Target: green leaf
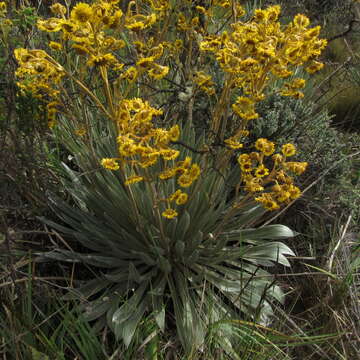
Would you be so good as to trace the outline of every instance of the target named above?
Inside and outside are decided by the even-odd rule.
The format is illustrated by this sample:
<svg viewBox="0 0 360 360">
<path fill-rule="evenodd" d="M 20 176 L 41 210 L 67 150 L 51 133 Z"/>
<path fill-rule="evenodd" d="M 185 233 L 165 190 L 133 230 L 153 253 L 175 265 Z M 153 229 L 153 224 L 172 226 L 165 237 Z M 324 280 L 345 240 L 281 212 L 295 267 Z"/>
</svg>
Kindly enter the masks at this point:
<svg viewBox="0 0 360 360">
<path fill-rule="evenodd" d="M 179 240 L 175 242 L 175 252 L 176 256 L 180 259 L 183 259 L 185 248 L 185 243 L 183 241 Z"/>
<path fill-rule="evenodd" d="M 177 241 L 182 240 L 186 237 L 187 232 L 191 223 L 191 218 L 189 212 L 185 210 L 181 215 L 180 219 L 178 221 L 177 228 L 176 226 L 175 236 L 173 240 Z"/>
<path fill-rule="evenodd" d="M 37 350 L 36 348 L 29 346 L 31 350 L 31 352 L 32 360 L 49 360 L 49 357 L 45 354 Z"/>
<path fill-rule="evenodd" d="M 115 328 L 117 327 L 121 327 L 122 323 L 129 319 L 136 310 L 139 304 L 142 300 L 144 293 L 148 286 L 148 282 L 144 282 L 144 283 L 140 285 L 125 303 L 116 311 L 114 313 L 111 320 Z"/>
<path fill-rule="evenodd" d="M 278 242 L 272 242 L 268 244 L 255 246 L 247 249 L 245 251 L 242 255 L 242 258 L 251 262 L 262 265 L 269 266 L 274 265 L 271 263 L 279 263 L 285 266 L 290 266 L 290 265 L 285 255 L 296 256 L 293 252 L 289 247 L 282 243 Z"/>
<path fill-rule="evenodd" d="M 230 232 L 227 234 L 238 234 L 240 239 L 240 240 L 244 241 L 249 240 L 278 239 L 285 239 L 289 238 L 294 237 L 299 234 L 290 229 L 286 226 L 278 224 L 273 224 L 275 225 L 270 225 L 258 228 L 259 229 L 247 229 Z"/>
</svg>

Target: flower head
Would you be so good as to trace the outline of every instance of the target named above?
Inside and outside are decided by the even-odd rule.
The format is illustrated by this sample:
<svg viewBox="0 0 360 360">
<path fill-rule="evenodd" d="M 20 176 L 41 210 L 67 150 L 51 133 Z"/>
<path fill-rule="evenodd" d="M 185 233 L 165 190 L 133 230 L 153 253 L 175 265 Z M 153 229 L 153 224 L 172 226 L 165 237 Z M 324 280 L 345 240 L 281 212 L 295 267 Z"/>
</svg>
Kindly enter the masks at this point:
<svg viewBox="0 0 360 360">
<path fill-rule="evenodd" d="M 72 9 L 71 14 L 71 19 L 80 23 L 85 23 L 90 20 L 90 19 L 92 15 L 92 8 L 88 4 L 80 2 Z"/>
<path fill-rule="evenodd" d="M 105 158 L 101 160 L 101 164 L 105 169 L 112 170 L 118 170 L 120 168 L 119 165 L 115 159 L 109 158 Z"/>
<path fill-rule="evenodd" d="M 296 151 L 296 149 L 294 145 L 289 143 L 290 144 L 286 144 L 282 146 L 282 153 L 287 157 L 289 157 L 295 155 Z"/>
<path fill-rule="evenodd" d="M 163 213 L 162 211 L 162 216 L 168 219 L 172 219 L 176 217 L 179 214 L 173 209 L 170 208 L 166 209 Z"/>
</svg>

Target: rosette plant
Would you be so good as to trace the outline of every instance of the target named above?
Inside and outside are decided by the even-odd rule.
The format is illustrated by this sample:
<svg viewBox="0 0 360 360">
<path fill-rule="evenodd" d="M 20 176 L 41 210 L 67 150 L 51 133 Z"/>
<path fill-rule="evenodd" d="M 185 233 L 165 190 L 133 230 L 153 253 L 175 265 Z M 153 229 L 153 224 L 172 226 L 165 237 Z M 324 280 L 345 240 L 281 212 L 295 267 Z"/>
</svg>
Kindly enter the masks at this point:
<svg viewBox="0 0 360 360">
<path fill-rule="evenodd" d="M 326 41 L 318 39 L 319 27 L 309 28 L 309 20 L 303 15 L 297 15 L 292 23 L 283 27 L 279 22 L 280 6 L 257 11 L 249 19 L 238 2 L 215 1 L 203 6 L 195 6 L 189 1 L 131 1 L 125 9 L 120 7 L 117 0 L 97 0 L 93 4 L 79 3 L 70 10 L 57 3 L 51 7 L 55 17 L 39 20 L 38 28 L 49 33 L 51 54 L 43 50 L 16 49 L 15 55 L 19 63 L 18 75 L 20 89 L 44 100 L 54 134 L 74 159 L 76 170 L 64 165 L 62 177 L 66 190 L 74 201 L 71 205 L 50 194 L 51 207 L 62 221 L 58 223 L 43 220 L 82 245 L 83 251 L 57 249 L 42 255 L 49 259 L 85 263 L 98 269 L 98 275 L 70 293 L 82 300 L 87 320 L 96 320 L 98 326 L 108 325 L 128 346 L 145 316 L 152 317 L 161 331 L 176 327 L 179 339 L 188 353 L 202 344 L 209 324 L 224 319 L 246 316 L 256 321 L 271 314 L 273 301 L 283 301 L 281 289 L 265 269 L 276 264 L 290 266 L 286 256 L 294 253 L 280 240 L 295 236 L 291 230 L 281 225 L 260 226 L 264 212 L 275 210 L 299 197 L 302 191 L 294 184 L 294 177 L 305 171 L 307 163 L 289 160 L 296 154 L 295 145 L 285 144 L 279 150 L 273 142 L 260 137 L 254 144 L 248 141 L 247 123 L 257 119 L 256 104 L 262 100 L 275 79 L 280 95 L 301 98 L 305 80 L 294 75 L 302 65 L 309 74 L 323 67 L 317 59 Z"/>
</svg>

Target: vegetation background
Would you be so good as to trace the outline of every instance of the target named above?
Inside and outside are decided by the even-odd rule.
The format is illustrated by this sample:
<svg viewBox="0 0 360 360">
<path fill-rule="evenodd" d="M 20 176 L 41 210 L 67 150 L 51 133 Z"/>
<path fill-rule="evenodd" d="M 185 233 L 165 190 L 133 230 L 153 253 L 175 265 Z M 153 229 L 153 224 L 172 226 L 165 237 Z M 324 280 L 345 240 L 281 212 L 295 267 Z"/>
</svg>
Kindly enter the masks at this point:
<svg viewBox="0 0 360 360">
<path fill-rule="evenodd" d="M 276 268 L 272 270 L 286 292 L 286 304 L 276 307 L 276 315 L 269 327 L 257 326 L 242 319 L 231 333 L 238 341 L 238 354 L 227 355 L 225 342 L 221 352 L 216 345 L 220 340 L 209 335 L 204 351 L 192 355 L 194 359 L 224 359 L 228 358 L 253 359 L 356 359 L 360 351 L 360 332 L 357 325 L 360 321 L 359 287 L 360 247 L 360 88 L 360 4 L 350 0 L 290 1 L 278 1 L 282 6 L 284 23 L 299 12 L 308 15 L 313 24 L 322 25 L 322 36 L 330 41 L 324 56 L 325 67 L 305 89 L 305 98 L 300 101 L 274 95 L 261 104 L 258 110 L 261 116 L 251 130 L 254 137 L 264 137 L 279 143 L 294 142 L 299 149 L 301 157 L 311 165 L 302 185 L 305 194 L 285 211 L 269 214 L 265 222 L 273 219 L 301 233 L 288 244 L 297 254 L 291 261 L 291 270 Z M 85 266 L 75 266 L 64 263 L 39 263 L 34 261 L 35 253 L 68 243 L 62 236 L 39 221 L 38 216 L 53 217 L 47 201 L 46 190 L 68 200 L 57 175 L 59 159 L 72 167 L 72 160 L 59 142 L 52 136 L 39 103 L 32 98 L 17 95 L 14 73 L 17 66 L 13 53 L 16 47 L 37 47 L 42 37 L 35 27 L 38 15 L 48 15 L 51 2 L 38 0 L 9 1 L 8 14 L 17 30 L 10 32 L 6 24 L 1 23 L 0 94 L 0 357 L 7 359 L 154 359 L 183 358 L 177 339 L 164 337 L 154 346 L 152 340 L 154 336 L 153 324 L 149 321 L 146 336 L 141 333 L 127 349 L 105 329 L 100 335 L 95 333 L 72 301 L 60 300 L 66 288 L 73 285 L 76 271 L 76 279 L 87 279 L 92 270 Z M 249 0 L 246 5 L 250 8 L 263 7 L 276 2 Z"/>
</svg>

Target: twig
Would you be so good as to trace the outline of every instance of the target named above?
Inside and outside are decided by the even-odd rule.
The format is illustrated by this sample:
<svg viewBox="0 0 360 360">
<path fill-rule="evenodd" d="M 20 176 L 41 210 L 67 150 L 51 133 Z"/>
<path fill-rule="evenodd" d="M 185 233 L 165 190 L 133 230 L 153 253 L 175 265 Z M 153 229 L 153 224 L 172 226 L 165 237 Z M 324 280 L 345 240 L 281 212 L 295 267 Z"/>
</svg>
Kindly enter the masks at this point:
<svg viewBox="0 0 360 360">
<path fill-rule="evenodd" d="M 360 23 L 360 21 L 356 19 L 352 19 L 349 23 L 348 25 L 348 29 L 345 31 L 327 39 L 327 42 L 330 43 L 332 41 L 336 40 L 336 39 L 344 37 L 353 30 L 353 27 L 355 23 Z"/>
<path fill-rule="evenodd" d="M 337 251 L 346 234 L 348 228 L 351 220 L 352 219 L 352 215 L 350 214 L 345 225 L 343 227 L 341 235 L 337 243 L 332 252 L 328 262 L 328 271 L 331 273 L 333 262 L 335 254 Z M 332 290 L 330 286 L 330 288 L 331 294 L 332 292 Z M 333 295 L 333 294 L 330 295 L 334 296 Z"/>
</svg>

